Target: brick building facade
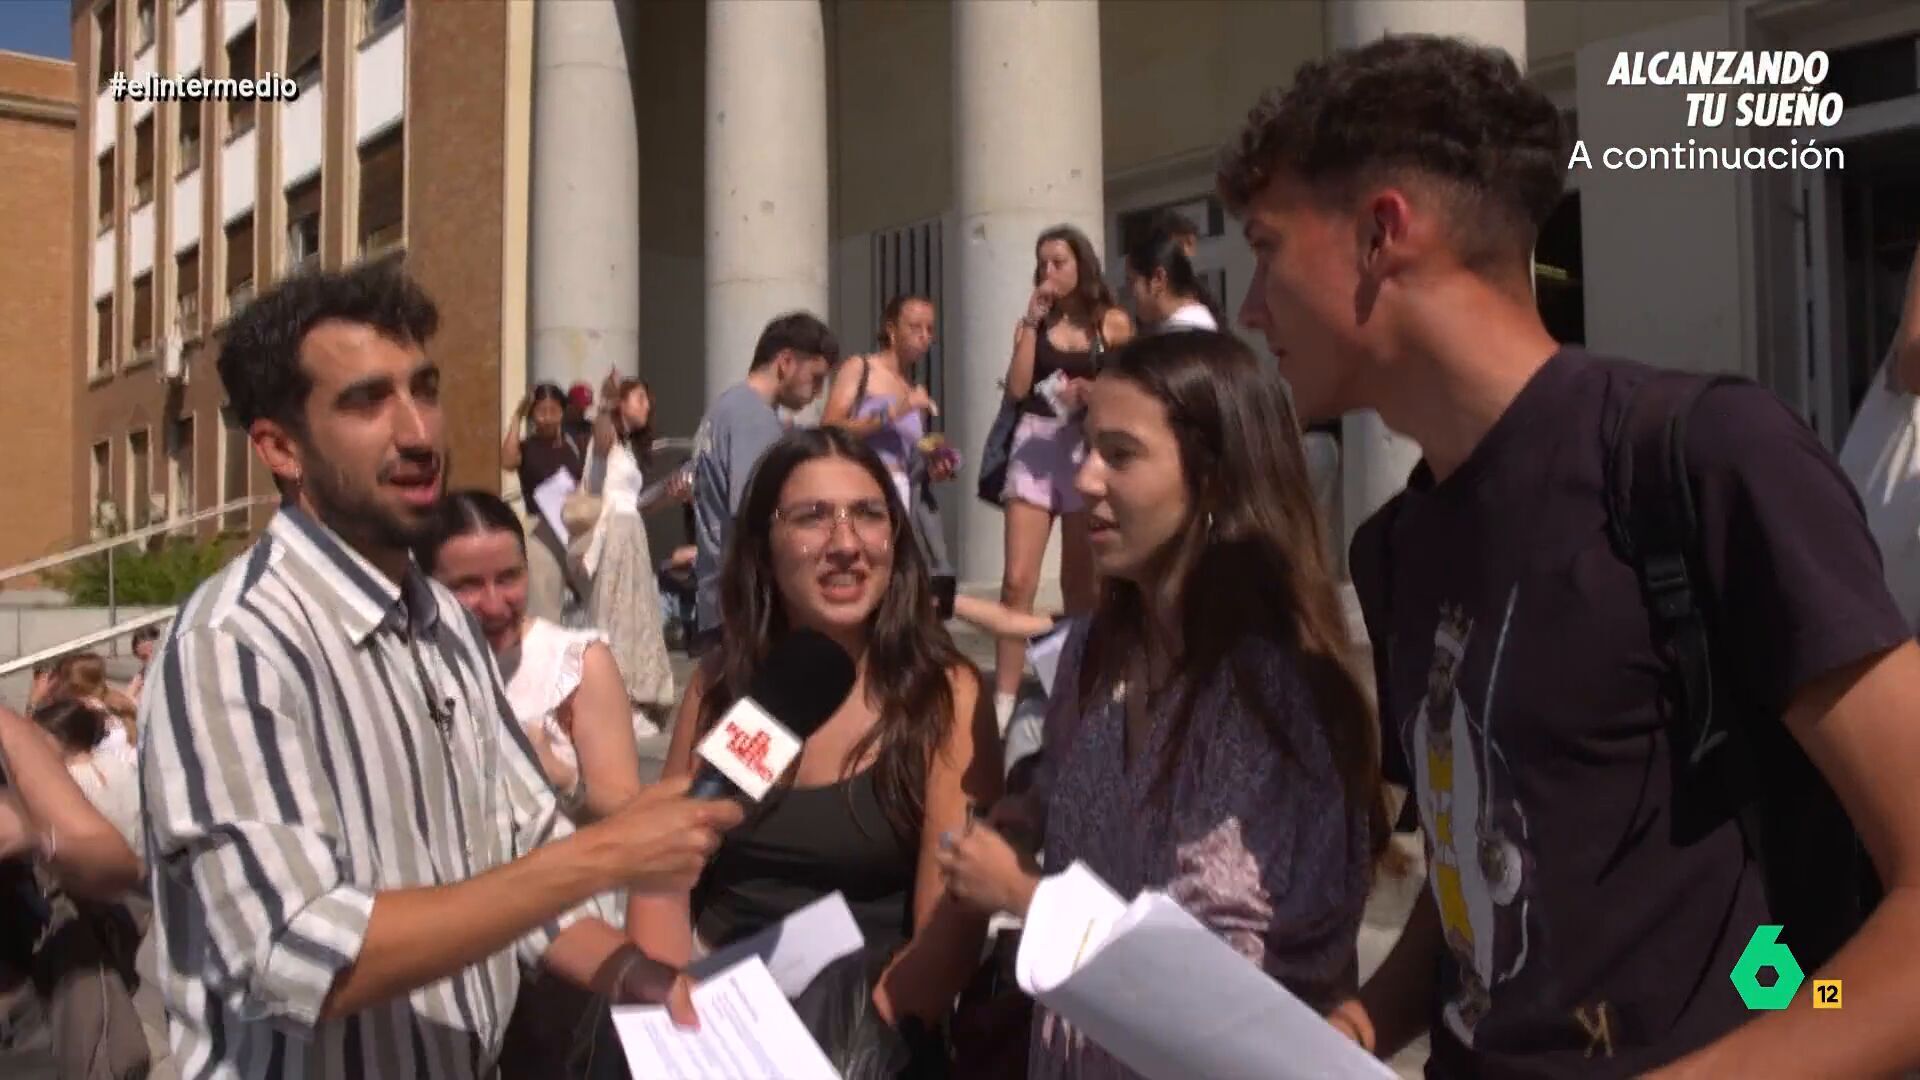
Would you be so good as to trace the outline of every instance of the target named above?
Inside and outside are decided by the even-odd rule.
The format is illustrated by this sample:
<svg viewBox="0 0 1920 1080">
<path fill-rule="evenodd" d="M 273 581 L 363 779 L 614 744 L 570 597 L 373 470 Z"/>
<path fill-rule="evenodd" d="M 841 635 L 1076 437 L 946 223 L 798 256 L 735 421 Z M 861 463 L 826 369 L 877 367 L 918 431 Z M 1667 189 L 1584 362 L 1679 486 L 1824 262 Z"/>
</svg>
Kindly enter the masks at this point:
<svg viewBox="0 0 1920 1080">
<path fill-rule="evenodd" d="M 441 306 L 441 332 L 430 348 L 443 362 L 455 484 L 497 488 L 504 362 L 523 381 L 518 349 L 502 346 L 525 335 L 510 313 L 517 284 L 503 271 L 526 219 L 505 187 L 526 163 L 508 150 L 514 81 L 509 35 L 531 27 L 522 5 L 478 5 L 442 0 L 75 0 L 72 87 L 86 101 L 67 178 L 80 191 L 75 260 L 68 274 L 78 299 L 69 308 L 74 339 L 69 530 L 78 543 L 108 515 L 128 529 L 173 520 L 271 492 L 270 479 L 227 412 L 215 364 L 218 326 L 252 296 L 291 272 L 390 257 L 403 259 Z M 132 79 L 287 77 L 299 90 L 288 100 L 114 100 L 109 81 L 118 72 Z M 202 521 L 200 534 L 262 526 L 271 507 L 257 506 Z"/>
<path fill-rule="evenodd" d="M 74 198 L 73 185 L 77 87 L 72 63 L 0 52 L 0 253 L 0 361 L 6 391 L 0 394 L 0 460 L 4 461 L 7 521 L 0 533 L 0 569 L 25 562 L 66 546 L 72 514 L 73 401 L 70 384 L 75 345 L 71 334 Z"/>
</svg>

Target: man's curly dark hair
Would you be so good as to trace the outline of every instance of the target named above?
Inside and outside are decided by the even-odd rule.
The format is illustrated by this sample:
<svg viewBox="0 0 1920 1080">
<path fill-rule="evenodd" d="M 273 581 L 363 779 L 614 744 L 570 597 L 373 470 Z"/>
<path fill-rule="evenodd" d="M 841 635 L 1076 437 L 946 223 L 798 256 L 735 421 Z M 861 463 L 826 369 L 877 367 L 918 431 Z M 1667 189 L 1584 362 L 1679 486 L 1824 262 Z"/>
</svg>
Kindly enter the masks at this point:
<svg viewBox="0 0 1920 1080">
<path fill-rule="evenodd" d="M 230 404 L 242 429 L 265 417 L 298 432 L 312 381 L 299 363 L 300 344 L 318 323 L 334 319 L 371 326 L 392 339 L 424 346 L 438 328 L 437 306 L 394 260 L 384 260 L 334 272 L 307 272 L 289 276 L 256 298 L 221 327 L 217 369 Z"/>
<path fill-rule="evenodd" d="M 1222 198 L 1237 216 L 1282 172 L 1319 191 L 1345 196 L 1357 185 L 1389 180 L 1424 184 L 1451 203 L 1456 247 L 1464 263 L 1481 270 L 1527 258 L 1540 228 L 1562 197 L 1565 176 L 1564 127 L 1558 110 L 1522 73 L 1507 53 L 1454 38 L 1425 35 L 1389 35 L 1375 42 L 1302 64 L 1290 87 L 1271 89 L 1251 111 L 1238 138 L 1223 151 L 1216 184 Z"/>
</svg>

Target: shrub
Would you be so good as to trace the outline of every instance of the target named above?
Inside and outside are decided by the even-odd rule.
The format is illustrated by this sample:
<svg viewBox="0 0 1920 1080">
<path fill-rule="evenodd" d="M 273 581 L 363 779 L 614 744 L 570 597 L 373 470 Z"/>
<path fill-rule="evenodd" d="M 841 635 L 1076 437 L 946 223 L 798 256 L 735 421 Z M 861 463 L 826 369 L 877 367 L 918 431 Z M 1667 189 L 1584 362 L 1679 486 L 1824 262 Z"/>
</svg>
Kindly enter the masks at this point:
<svg viewBox="0 0 1920 1080">
<path fill-rule="evenodd" d="M 209 540 L 179 538 L 161 541 L 148 548 L 133 543 L 113 550 L 113 591 L 116 604 L 131 606 L 164 606 L 182 603 L 200 583 L 224 566 L 232 556 L 237 537 L 220 537 Z M 57 586 L 64 590 L 75 605 L 101 606 L 108 603 L 108 556 L 103 552 L 72 563 L 67 569 L 48 574 Z"/>
</svg>

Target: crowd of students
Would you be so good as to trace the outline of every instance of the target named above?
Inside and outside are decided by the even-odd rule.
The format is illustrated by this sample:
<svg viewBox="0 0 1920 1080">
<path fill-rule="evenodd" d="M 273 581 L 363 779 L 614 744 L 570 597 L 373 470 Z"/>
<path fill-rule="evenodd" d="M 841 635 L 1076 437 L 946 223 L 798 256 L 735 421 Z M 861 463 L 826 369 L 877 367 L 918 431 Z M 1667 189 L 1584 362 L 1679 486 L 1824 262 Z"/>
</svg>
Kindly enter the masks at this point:
<svg viewBox="0 0 1920 1080">
<path fill-rule="evenodd" d="M 934 493 L 960 466 L 928 433 L 939 406 L 914 379 L 936 320 L 924 296 L 889 303 L 875 352 L 841 361 L 832 330 L 805 312 L 776 318 L 700 425 L 690 471 L 663 490 L 692 506 L 698 661 L 685 688 L 672 686 L 642 514 L 653 445 L 647 387 L 610 379 L 598 403 L 537 389 L 502 446 L 526 499 L 564 471 L 592 499 L 560 520 L 477 491 L 446 493 L 432 302 L 390 265 L 290 278 L 240 313 L 222 336 L 221 379 L 286 500 L 268 533 L 185 604 L 167 635 L 136 726 L 87 660 L 67 663 L 28 720 L 0 709 L 3 853 L 33 853 L 81 899 L 120 899 L 150 874 L 173 1055 L 197 1076 L 622 1075 L 606 1003 L 656 1002 L 693 1024 L 687 965 L 837 891 L 868 943 L 798 1005 L 847 1076 L 1127 1077 L 1126 1065 L 982 967 L 990 919 L 1023 914 L 1043 876 L 1080 861 L 1124 894 L 1160 889 L 1366 1049 L 1384 1056 L 1429 1033 L 1429 1076 L 1872 1075 L 1920 1065 L 1920 1035 L 1905 1020 L 1920 969 L 1901 960 L 1920 938 L 1920 809 L 1904 780 L 1919 755 L 1920 663 L 1908 590 L 1914 535 L 1884 523 L 1911 493 L 1912 374 L 1920 368 L 1920 318 L 1911 305 L 1883 380 L 1888 423 L 1862 427 L 1841 466 L 1784 404 L 1751 383 L 1674 374 L 1553 340 L 1531 297 L 1531 247 L 1565 179 L 1562 118 L 1504 54 L 1445 38 L 1392 37 L 1311 63 L 1253 108 L 1217 179 L 1256 259 L 1238 322 L 1265 338 L 1278 370 L 1228 333 L 1193 270 L 1191 232 L 1165 220 L 1125 253 L 1130 314 L 1099 279 L 1091 243 L 1066 226 L 1037 238 L 1033 296 L 1012 330 L 1005 445 L 981 447 L 979 495 L 1006 507 L 1006 580 L 998 603 L 954 595 Z M 854 660 L 854 690 L 802 745 L 796 768 L 759 807 L 688 797 L 695 750 L 786 634 L 824 634 Z M 1368 408 L 1424 450 L 1406 489 L 1358 531 L 1349 559 L 1375 662 L 1355 672 L 1304 427 Z M 1057 518 L 1063 529 L 1064 646 L 1025 769 L 1006 769 L 1027 638 L 1057 630 L 1032 610 L 1039 558 Z M 1395 825 L 1423 833 L 1429 880 L 1391 954 L 1362 984 L 1355 949 L 1361 914 Z M 1777 925 L 1807 974 L 1848 984 L 1848 1009 L 1750 1012 L 1729 976 L 1758 928 Z M 1002 637 L 991 677 L 960 654 L 944 623 L 952 614 Z M 663 781 L 642 786 L 637 745 L 656 723 L 672 729 Z M 137 744 L 140 802 L 111 789 Z M 826 390 L 821 426 L 788 423 Z M 567 625 L 569 590 L 591 625 Z"/>
</svg>

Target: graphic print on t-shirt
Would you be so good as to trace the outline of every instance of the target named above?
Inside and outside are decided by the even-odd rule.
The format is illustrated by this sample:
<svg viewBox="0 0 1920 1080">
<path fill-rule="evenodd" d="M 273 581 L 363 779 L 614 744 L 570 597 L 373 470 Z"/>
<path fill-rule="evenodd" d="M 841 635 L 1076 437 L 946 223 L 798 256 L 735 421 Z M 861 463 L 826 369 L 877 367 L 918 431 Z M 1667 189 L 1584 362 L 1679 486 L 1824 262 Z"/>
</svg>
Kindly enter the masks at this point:
<svg viewBox="0 0 1920 1080">
<path fill-rule="evenodd" d="M 1518 588 L 1510 596 L 1489 669 L 1488 696 L 1477 721 L 1458 692 L 1458 677 L 1469 648 L 1476 644 L 1474 620 L 1457 606 L 1443 606 L 1439 613 L 1425 695 L 1411 717 L 1400 724 L 1402 744 L 1413 767 L 1430 868 L 1430 883 L 1447 945 L 1459 976 L 1442 1011 L 1446 1024 L 1465 1045 L 1472 1046 L 1476 1027 L 1491 1009 L 1491 989 L 1516 975 L 1525 965 L 1527 902 L 1522 890 L 1527 862 L 1525 818 L 1513 797 L 1505 760 L 1487 726 L 1500 659 Z"/>
</svg>

